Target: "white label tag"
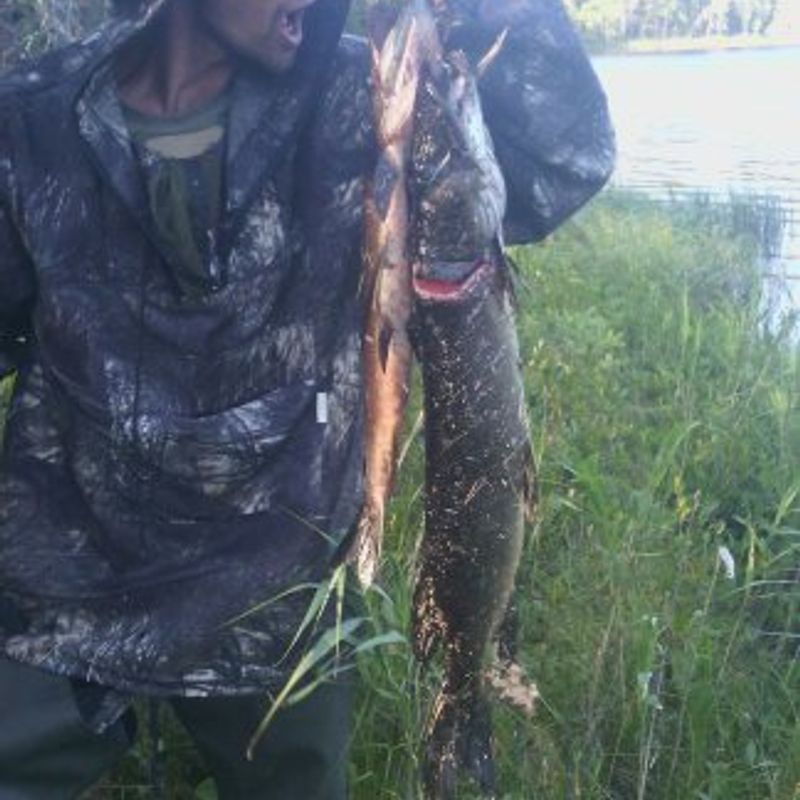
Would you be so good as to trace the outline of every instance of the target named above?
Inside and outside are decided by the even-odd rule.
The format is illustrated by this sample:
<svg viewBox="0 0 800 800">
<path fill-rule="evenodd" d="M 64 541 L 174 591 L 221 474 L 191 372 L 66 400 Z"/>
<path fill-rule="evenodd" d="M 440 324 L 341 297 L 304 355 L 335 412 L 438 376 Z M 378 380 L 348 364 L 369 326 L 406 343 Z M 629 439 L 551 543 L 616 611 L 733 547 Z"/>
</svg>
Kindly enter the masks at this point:
<svg viewBox="0 0 800 800">
<path fill-rule="evenodd" d="M 327 424 L 329 415 L 328 400 L 328 394 L 325 392 L 321 392 L 316 394 L 316 416 L 318 424 Z"/>
</svg>

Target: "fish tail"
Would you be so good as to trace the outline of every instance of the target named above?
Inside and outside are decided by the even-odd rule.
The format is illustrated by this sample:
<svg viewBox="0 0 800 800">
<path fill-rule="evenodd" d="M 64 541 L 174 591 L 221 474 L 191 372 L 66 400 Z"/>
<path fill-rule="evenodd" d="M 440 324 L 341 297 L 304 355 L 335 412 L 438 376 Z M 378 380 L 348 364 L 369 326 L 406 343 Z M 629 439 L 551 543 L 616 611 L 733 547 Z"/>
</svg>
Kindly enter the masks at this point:
<svg viewBox="0 0 800 800">
<path fill-rule="evenodd" d="M 386 372 L 391 344 L 394 334 L 394 330 L 391 324 L 387 320 L 383 319 L 381 321 L 378 344 L 378 352 L 381 369 L 384 373 Z"/>
<path fill-rule="evenodd" d="M 445 685 L 434 704 L 425 743 L 423 776 L 425 795 L 429 800 L 450 800 L 458 796 L 459 776 L 468 775 L 476 782 L 485 797 L 493 797 L 495 783 L 490 712 L 488 704 L 482 692 L 471 692 L 465 695 L 451 693 Z"/>
<path fill-rule="evenodd" d="M 348 562 L 354 564 L 361 586 L 368 589 L 373 583 L 377 572 L 382 543 L 384 524 L 384 509 L 382 504 L 368 502 L 364 508 L 358 523 L 354 540 L 347 558 Z"/>
</svg>

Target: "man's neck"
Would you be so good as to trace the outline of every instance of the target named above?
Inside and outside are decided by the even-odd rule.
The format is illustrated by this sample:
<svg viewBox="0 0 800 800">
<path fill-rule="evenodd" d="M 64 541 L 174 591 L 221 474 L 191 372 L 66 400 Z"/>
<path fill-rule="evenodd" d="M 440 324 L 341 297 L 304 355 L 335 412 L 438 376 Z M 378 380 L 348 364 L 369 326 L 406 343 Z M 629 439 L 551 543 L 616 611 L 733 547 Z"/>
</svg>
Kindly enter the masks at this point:
<svg viewBox="0 0 800 800">
<path fill-rule="evenodd" d="M 234 66 L 229 54 L 206 32 L 198 14 L 196 0 L 173 0 L 158 20 L 119 57 L 116 67 L 118 88 L 123 105 L 150 116 L 169 117 L 181 116 L 204 106 L 226 88 L 233 74 Z"/>
</svg>

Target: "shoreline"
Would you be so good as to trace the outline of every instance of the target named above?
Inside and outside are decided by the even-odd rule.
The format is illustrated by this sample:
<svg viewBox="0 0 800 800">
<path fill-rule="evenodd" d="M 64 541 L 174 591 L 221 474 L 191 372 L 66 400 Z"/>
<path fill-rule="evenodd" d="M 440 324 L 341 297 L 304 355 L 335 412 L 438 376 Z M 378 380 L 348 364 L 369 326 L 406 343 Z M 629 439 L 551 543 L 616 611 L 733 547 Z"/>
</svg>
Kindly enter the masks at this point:
<svg viewBox="0 0 800 800">
<path fill-rule="evenodd" d="M 589 43 L 590 52 L 593 57 L 604 56 L 669 55 L 711 53 L 741 50 L 760 50 L 800 48 L 800 32 L 778 36 L 741 35 L 733 37 L 727 36 L 679 37 L 665 39 L 646 39 L 629 41 L 606 47 L 593 49 Z"/>
</svg>

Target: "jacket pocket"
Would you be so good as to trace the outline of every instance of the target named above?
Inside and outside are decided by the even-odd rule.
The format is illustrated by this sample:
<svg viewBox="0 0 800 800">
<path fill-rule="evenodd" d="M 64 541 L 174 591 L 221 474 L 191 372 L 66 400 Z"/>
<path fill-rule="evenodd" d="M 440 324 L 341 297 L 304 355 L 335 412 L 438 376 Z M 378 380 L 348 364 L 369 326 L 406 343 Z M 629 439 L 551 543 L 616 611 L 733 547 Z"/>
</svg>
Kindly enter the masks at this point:
<svg viewBox="0 0 800 800">
<path fill-rule="evenodd" d="M 160 455 L 159 471 L 169 478 L 179 481 L 184 481 L 210 495 L 225 491 L 230 484 L 240 482 L 255 474 L 282 449 L 293 430 L 307 412 L 315 397 L 314 383 L 297 383 L 274 390 L 243 405 L 207 416 L 168 418 L 164 423 L 163 449 Z"/>
</svg>

